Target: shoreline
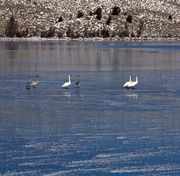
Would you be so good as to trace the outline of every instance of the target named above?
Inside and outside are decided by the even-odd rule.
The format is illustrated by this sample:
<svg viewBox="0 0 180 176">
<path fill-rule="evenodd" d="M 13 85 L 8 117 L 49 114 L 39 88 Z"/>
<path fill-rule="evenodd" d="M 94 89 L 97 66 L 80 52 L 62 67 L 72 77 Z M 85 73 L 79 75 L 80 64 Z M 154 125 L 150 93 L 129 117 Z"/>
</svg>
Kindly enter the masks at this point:
<svg viewBox="0 0 180 176">
<path fill-rule="evenodd" d="M 130 37 L 118 38 L 119 37 L 107 38 L 102 38 L 98 37 L 92 38 L 67 38 L 69 37 L 62 38 L 54 37 L 50 38 L 34 37 L 21 38 L 13 37 L 12 38 L 8 37 L 0 37 L 0 41 L 38 41 L 36 42 L 41 41 L 100 41 L 98 42 L 105 41 L 113 41 L 136 42 L 155 41 L 153 42 L 168 41 L 180 41 L 180 36 L 176 37 L 132 37 L 134 38 Z"/>
</svg>

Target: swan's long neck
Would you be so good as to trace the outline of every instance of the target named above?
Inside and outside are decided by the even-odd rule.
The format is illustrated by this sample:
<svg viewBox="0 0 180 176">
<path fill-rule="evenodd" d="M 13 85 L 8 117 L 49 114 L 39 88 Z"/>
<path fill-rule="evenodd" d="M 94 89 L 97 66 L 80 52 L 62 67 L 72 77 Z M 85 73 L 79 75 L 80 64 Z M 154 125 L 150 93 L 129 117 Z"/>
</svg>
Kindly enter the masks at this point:
<svg viewBox="0 0 180 176">
<path fill-rule="evenodd" d="M 138 76 L 136 76 L 136 81 L 138 84 Z"/>
<path fill-rule="evenodd" d="M 132 76 L 130 74 L 129 81 L 130 82 L 132 82 Z"/>
<path fill-rule="evenodd" d="M 69 76 L 69 82 L 71 82 L 70 75 Z"/>
</svg>

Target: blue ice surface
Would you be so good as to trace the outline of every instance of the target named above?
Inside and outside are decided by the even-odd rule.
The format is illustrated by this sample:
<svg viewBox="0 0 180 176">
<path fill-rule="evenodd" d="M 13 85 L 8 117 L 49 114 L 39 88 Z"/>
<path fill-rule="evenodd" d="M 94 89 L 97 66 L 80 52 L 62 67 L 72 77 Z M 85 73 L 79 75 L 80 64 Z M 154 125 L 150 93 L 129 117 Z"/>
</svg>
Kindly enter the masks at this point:
<svg viewBox="0 0 180 176">
<path fill-rule="evenodd" d="M 138 87 L 133 90 L 124 90 L 120 81 L 122 78 L 122 72 L 78 72 L 81 77 L 81 89 L 73 87 L 67 90 L 61 89 L 61 85 L 64 81 L 59 81 L 56 77 L 56 73 L 39 73 L 41 81 L 35 89 L 30 90 L 26 90 L 24 86 L 27 78 L 31 73 L 15 75 L 7 74 L 2 74 L 1 78 L 0 105 L 1 103 L 0 144 L 0 164 L 1 174 L 8 173 L 20 175 L 38 175 L 51 173 L 55 175 L 144 175 L 148 174 L 157 175 L 179 175 L 179 148 L 180 144 L 179 135 L 180 131 L 179 126 L 179 116 L 180 94 L 178 84 L 178 80 L 173 88 L 168 84 L 172 82 L 167 78 L 178 79 L 179 72 L 171 73 L 166 73 L 167 77 L 163 77 L 164 72 L 148 72 L 139 74 L 149 77 L 149 81 L 142 78 Z M 157 87 L 147 82 L 156 78 L 156 74 L 159 75 L 159 81 L 167 82 L 166 88 L 162 85 Z M 54 76 L 54 80 L 48 79 L 48 75 Z"/>
<path fill-rule="evenodd" d="M 180 175 L 180 125 L 179 121 L 180 103 L 180 92 L 178 51 L 171 51 L 149 52 L 149 50 L 133 51 L 125 50 L 122 48 L 117 51 L 111 48 L 108 52 L 102 47 L 101 56 L 97 50 L 97 54 L 91 57 L 101 57 L 96 59 L 97 63 L 86 61 L 78 63 L 73 60 L 71 55 L 67 55 L 67 61 L 58 59 L 55 63 L 56 54 L 52 56 L 52 63 L 47 63 L 47 60 L 42 60 L 45 51 L 41 52 L 36 59 L 31 62 L 31 56 L 27 50 L 26 55 L 21 58 L 11 54 L 6 56 L 6 60 L 1 61 L 0 88 L 0 175 L 16 175 L 20 176 L 43 175 L 87 176 L 94 175 L 102 176 L 121 175 L 125 176 L 154 175 L 173 176 Z M 134 77 L 139 74 L 139 84 L 136 89 L 130 90 L 123 89 L 122 86 L 128 79 L 131 73 Z M 68 43 L 69 54 L 73 53 L 74 58 L 79 57 L 78 53 L 79 49 L 76 42 Z M 39 83 L 36 88 L 28 90 L 25 87 L 27 81 L 35 78 L 39 79 Z M 68 74 L 71 74 L 72 81 L 72 85 L 70 89 L 62 89 L 61 86 L 68 78 Z M 49 52 L 53 51 L 63 46 L 62 45 L 51 43 Z M 81 89 L 75 88 L 75 82 L 78 74 L 81 80 Z M 82 55 L 88 49 L 95 52 L 90 43 L 90 47 L 85 46 L 85 50 L 80 50 Z M 46 64 L 53 69 L 58 65 L 61 70 L 46 70 Z M 106 57 L 109 52 L 109 64 L 104 64 Z M 50 47 L 43 44 L 38 44 L 37 48 Z M 122 58 L 117 59 L 119 53 L 125 54 Z M 31 49 L 38 43 L 34 43 L 27 47 Z M 31 68 L 27 67 L 26 63 L 32 63 Z M 81 68 L 88 68 L 94 66 L 89 70 L 84 70 Z M 63 67 L 69 68 L 69 71 L 64 71 Z M 24 46 L 19 45 L 20 52 Z M 12 67 L 19 71 L 11 71 Z M 107 71 L 105 66 L 110 66 Z M 65 53 L 59 53 L 61 57 Z M 28 71 L 23 71 L 25 67 Z M 85 45 L 80 43 L 78 45 Z"/>
</svg>

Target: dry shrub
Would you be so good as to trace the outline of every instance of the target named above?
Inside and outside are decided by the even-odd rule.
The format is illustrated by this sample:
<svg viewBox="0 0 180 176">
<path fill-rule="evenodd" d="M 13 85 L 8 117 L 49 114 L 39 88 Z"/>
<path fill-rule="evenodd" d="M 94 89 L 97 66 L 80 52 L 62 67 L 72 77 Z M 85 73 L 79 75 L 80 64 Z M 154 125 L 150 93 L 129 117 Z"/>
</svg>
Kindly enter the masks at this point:
<svg viewBox="0 0 180 176">
<path fill-rule="evenodd" d="M 128 23 L 132 23 L 132 16 L 130 15 L 128 15 L 126 19 L 126 20 Z"/>
<path fill-rule="evenodd" d="M 112 8 L 112 13 L 110 14 L 115 15 L 119 15 L 119 14 L 121 11 L 119 7 L 117 6 L 116 6 Z"/>
<path fill-rule="evenodd" d="M 48 30 L 44 31 L 41 31 L 41 37 L 46 38 L 54 37 L 55 33 L 55 29 L 52 25 Z"/>
<path fill-rule="evenodd" d="M 12 15 L 8 21 L 6 27 L 5 31 L 5 35 L 8 37 L 14 37 L 16 33 L 18 26 L 18 24 L 15 20 L 14 16 Z"/>
<path fill-rule="evenodd" d="M 111 21 L 111 17 L 110 14 L 106 22 L 107 25 L 110 25 Z"/>
<path fill-rule="evenodd" d="M 102 8 L 98 7 L 94 13 L 95 16 L 96 14 L 96 19 L 101 20 L 102 16 Z"/>
<path fill-rule="evenodd" d="M 85 15 L 80 11 L 78 11 L 77 14 L 77 18 L 81 18 Z"/>
</svg>

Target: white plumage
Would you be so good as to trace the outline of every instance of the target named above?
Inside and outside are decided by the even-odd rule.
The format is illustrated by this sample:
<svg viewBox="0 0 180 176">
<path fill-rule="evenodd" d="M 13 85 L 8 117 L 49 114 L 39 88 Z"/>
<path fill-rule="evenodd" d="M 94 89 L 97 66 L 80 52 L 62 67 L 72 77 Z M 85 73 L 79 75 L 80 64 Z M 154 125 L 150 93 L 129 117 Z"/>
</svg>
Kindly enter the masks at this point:
<svg viewBox="0 0 180 176">
<path fill-rule="evenodd" d="M 131 88 L 134 88 L 138 83 L 138 76 L 136 76 L 136 81 L 133 81 L 131 84 Z"/>
<path fill-rule="evenodd" d="M 64 83 L 62 86 L 62 88 L 69 88 L 71 85 L 71 79 L 69 74 L 69 81 Z"/>
<path fill-rule="evenodd" d="M 129 81 L 124 84 L 123 87 L 126 88 L 135 88 L 135 87 L 138 83 L 138 76 L 136 76 L 136 80 L 134 81 L 132 81 L 132 76 L 130 75 Z"/>
<path fill-rule="evenodd" d="M 31 83 L 31 84 L 33 88 L 40 82 L 36 80 L 37 81 L 33 80 Z"/>
<path fill-rule="evenodd" d="M 128 80 L 123 86 L 123 88 L 127 88 L 131 85 L 132 81 L 132 76 L 130 74 L 129 78 L 129 82 Z"/>
</svg>

